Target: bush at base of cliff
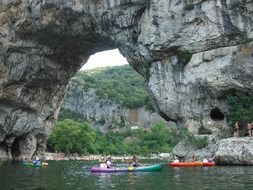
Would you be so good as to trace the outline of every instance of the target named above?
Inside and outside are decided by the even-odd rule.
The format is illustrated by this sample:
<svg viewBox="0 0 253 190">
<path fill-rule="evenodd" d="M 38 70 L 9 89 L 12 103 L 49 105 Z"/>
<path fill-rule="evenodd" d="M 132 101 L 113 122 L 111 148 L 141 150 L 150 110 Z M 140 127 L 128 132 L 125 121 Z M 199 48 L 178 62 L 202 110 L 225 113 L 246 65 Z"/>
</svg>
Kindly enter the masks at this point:
<svg viewBox="0 0 253 190">
<path fill-rule="evenodd" d="M 158 123 L 152 126 L 151 125 L 151 130 L 143 130 L 139 129 L 133 130 L 127 130 L 119 132 L 115 132 L 111 131 L 104 134 L 100 132 L 95 132 L 89 127 L 87 123 L 79 122 L 68 119 L 66 119 L 57 123 L 56 127 L 54 128 L 50 138 L 47 145 L 49 151 L 58 152 L 62 152 L 67 154 L 74 153 L 82 154 L 123 155 L 125 154 L 130 155 L 136 154 L 137 155 L 148 155 L 154 153 L 171 152 L 172 148 L 179 142 L 180 138 L 177 134 L 177 131 L 169 128 L 163 123 Z"/>
<path fill-rule="evenodd" d="M 151 130 L 144 130 L 140 129 L 132 130 L 127 130 L 119 132 L 109 132 L 105 134 L 100 133 L 99 135 L 97 132 L 97 137 L 95 142 L 97 149 L 97 153 L 102 154 L 108 154 L 121 155 L 126 154 L 131 155 L 135 154 L 140 155 L 148 155 L 152 153 L 171 152 L 172 148 L 178 143 L 179 139 L 174 135 L 174 131 L 167 127 L 166 127 L 164 123 L 158 123 L 152 126 L 151 125 Z"/>
<path fill-rule="evenodd" d="M 86 154 L 90 152 L 92 153 L 94 148 L 93 144 L 95 140 L 95 134 L 87 123 L 74 121 L 70 119 L 65 119 L 65 120 L 58 122 L 55 127 L 54 127 L 51 135 L 47 145 L 49 150 L 53 151 L 62 152 L 68 154 L 76 153 L 81 154 Z"/>
<path fill-rule="evenodd" d="M 196 136 L 190 133 L 187 128 L 186 128 L 182 126 L 181 125 L 178 129 L 178 135 L 177 133 L 178 138 L 182 141 L 184 141 L 190 144 L 191 145 L 192 145 L 198 149 L 200 149 L 204 148 L 208 146 L 208 139 L 205 135 L 204 137 L 200 136 Z"/>
<path fill-rule="evenodd" d="M 190 143 L 199 148 L 204 148 L 208 144 L 206 138 L 199 138 L 190 134 L 186 128 L 180 127 L 177 129 L 173 129 L 168 127 L 162 122 L 155 124 L 148 130 L 137 129 L 133 130 L 130 129 L 117 132 L 110 131 L 104 134 L 98 131 L 94 131 L 89 125 L 88 123 L 75 121 L 69 119 L 65 119 L 58 122 L 53 130 L 47 145 L 49 151 L 57 152 L 61 152 L 68 154 L 78 153 L 80 155 L 84 154 L 119 155 L 146 155 L 171 152 L 174 146 L 179 143 L 180 140 L 185 139 Z"/>
<path fill-rule="evenodd" d="M 198 149 L 200 149 L 204 148 L 208 146 L 208 139 L 205 135 L 205 137 L 194 137 L 193 142 L 193 144 L 197 146 Z"/>
</svg>

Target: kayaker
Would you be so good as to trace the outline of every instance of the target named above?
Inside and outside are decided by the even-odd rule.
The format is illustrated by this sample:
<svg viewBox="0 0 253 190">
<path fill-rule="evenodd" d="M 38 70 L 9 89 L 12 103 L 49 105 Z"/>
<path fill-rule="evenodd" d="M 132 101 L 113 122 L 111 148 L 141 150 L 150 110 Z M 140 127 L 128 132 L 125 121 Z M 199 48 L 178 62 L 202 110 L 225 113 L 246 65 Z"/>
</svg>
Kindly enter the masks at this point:
<svg viewBox="0 0 253 190">
<path fill-rule="evenodd" d="M 214 161 L 216 157 L 215 154 L 213 157 L 208 159 L 208 162 L 214 162 Z"/>
<path fill-rule="evenodd" d="M 179 159 L 176 159 L 172 162 L 175 163 L 179 163 L 180 162 Z"/>
<path fill-rule="evenodd" d="M 110 155 L 106 160 L 106 164 L 107 168 L 111 168 L 112 164 L 112 157 Z"/>
<path fill-rule="evenodd" d="M 129 162 L 129 165 L 135 167 L 141 166 L 143 165 L 139 163 L 136 156 L 133 156 L 132 160 Z"/>
<path fill-rule="evenodd" d="M 41 165 L 41 162 L 38 156 L 36 156 L 35 160 L 33 162 L 34 165 L 37 166 Z"/>
<path fill-rule="evenodd" d="M 196 162 L 197 160 L 194 154 L 192 157 L 192 162 Z"/>
<path fill-rule="evenodd" d="M 208 159 L 203 159 L 202 163 L 203 162 L 204 163 L 208 163 L 209 162 Z"/>
</svg>

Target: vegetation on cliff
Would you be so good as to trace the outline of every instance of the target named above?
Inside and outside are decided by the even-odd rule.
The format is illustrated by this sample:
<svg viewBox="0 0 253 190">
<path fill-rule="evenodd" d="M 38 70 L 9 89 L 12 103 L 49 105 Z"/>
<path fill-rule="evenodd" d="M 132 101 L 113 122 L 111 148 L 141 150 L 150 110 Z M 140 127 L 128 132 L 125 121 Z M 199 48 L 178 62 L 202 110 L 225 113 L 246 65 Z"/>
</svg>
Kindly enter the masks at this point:
<svg viewBox="0 0 253 190">
<path fill-rule="evenodd" d="M 96 95 L 104 99 L 109 99 L 129 108 L 134 108 L 143 106 L 149 104 L 148 94 L 145 88 L 144 80 L 141 75 L 140 75 L 135 71 L 128 65 L 123 66 L 104 68 L 100 68 L 92 70 L 86 71 L 79 71 L 71 81 L 72 85 L 77 87 L 77 89 L 81 89 L 85 91 L 91 90 L 95 90 Z"/>
<path fill-rule="evenodd" d="M 227 116 L 228 121 L 230 125 L 231 126 L 233 127 L 235 122 L 238 121 L 242 124 L 245 124 L 253 121 L 253 96 L 249 94 L 239 93 L 235 93 L 227 96 L 227 100 L 229 108 L 229 113 Z"/>
</svg>

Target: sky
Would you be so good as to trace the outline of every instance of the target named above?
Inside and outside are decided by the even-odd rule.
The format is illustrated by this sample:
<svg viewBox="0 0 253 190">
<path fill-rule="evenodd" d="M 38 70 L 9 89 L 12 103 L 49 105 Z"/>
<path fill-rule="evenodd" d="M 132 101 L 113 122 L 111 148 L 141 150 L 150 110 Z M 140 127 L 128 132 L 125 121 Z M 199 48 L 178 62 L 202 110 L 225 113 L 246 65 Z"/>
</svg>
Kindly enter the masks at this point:
<svg viewBox="0 0 253 190">
<path fill-rule="evenodd" d="M 114 49 L 114 50 L 105 51 L 97 53 L 91 56 L 90 57 L 88 61 L 81 69 L 82 70 L 86 70 L 93 69 L 98 67 L 115 66 L 123 65 L 128 64 L 127 60 L 121 55 L 118 49 Z"/>
</svg>

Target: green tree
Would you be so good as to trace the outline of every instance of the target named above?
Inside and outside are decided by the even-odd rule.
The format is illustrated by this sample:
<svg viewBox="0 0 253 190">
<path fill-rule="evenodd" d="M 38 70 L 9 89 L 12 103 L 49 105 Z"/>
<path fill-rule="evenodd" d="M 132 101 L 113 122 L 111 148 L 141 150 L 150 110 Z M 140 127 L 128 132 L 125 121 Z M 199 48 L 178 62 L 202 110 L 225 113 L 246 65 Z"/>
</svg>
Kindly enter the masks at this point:
<svg viewBox="0 0 253 190">
<path fill-rule="evenodd" d="M 97 153 L 106 155 L 110 154 L 117 155 L 121 155 L 126 154 L 131 155 L 135 154 L 140 155 L 147 155 L 153 153 L 170 152 L 175 145 L 182 139 L 185 139 L 197 146 L 198 148 L 202 148 L 208 145 L 207 139 L 197 138 L 192 135 L 185 129 L 172 129 L 168 127 L 162 122 L 151 126 L 150 130 L 144 130 L 140 129 L 134 130 L 124 130 L 120 132 L 116 132 L 110 131 L 106 133 L 102 133 L 98 131 L 93 131 L 87 123 L 79 122 L 74 121 L 69 119 L 65 119 L 57 123 L 54 129 L 48 142 L 48 148 L 53 151 L 63 152 L 67 154 L 73 153 L 84 154 L 92 154 Z"/>
<path fill-rule="evenodd" d="M 74 76 L 70 82 L 71 92 L 68 92 L 67 96 L 70 95 L 74 96 L 75 95 L 82 90 L 87 91 L 92 89 L 96 91 L 96 95 L 104 99 L 108 99 L 116 102 L 122 105 L 130 108 L 134 108 L 143 106 L 147 103 L 148 95 L 146 91 L 144 82 L 144 78 L 135 71 L 129 65 L 125 65 L 125 66 L 105 68 L 101 68 L 87 71 L 80 71 Z"/>
<path fill-rule="evenodd" d="M 65 119 L 65 120 L 58 122 L 53 130 L 48 143 L 50 146 L 54 151 L 63 152 L 67 154 L 73 153 L 84 154 L 91 153 L 95 152 L 93 145 L 94 140 L 95 142 L 96 135 L 87 123 L 81 123 L 74 121 L 70 119 Z"/>
<path fill-rule="evenodd" d="M 227 116 L 228 121 L 231 127 L 237 121 L 239 121 L 241 123 L 245 123 L 249 122 L 253 120 L 253 96 L 249 94 L 239 93 L 235 93 L 237 94 L 229 95 L 227 96 L 227 100 L 229 108 L 229 113 Z"/>
</svg>

